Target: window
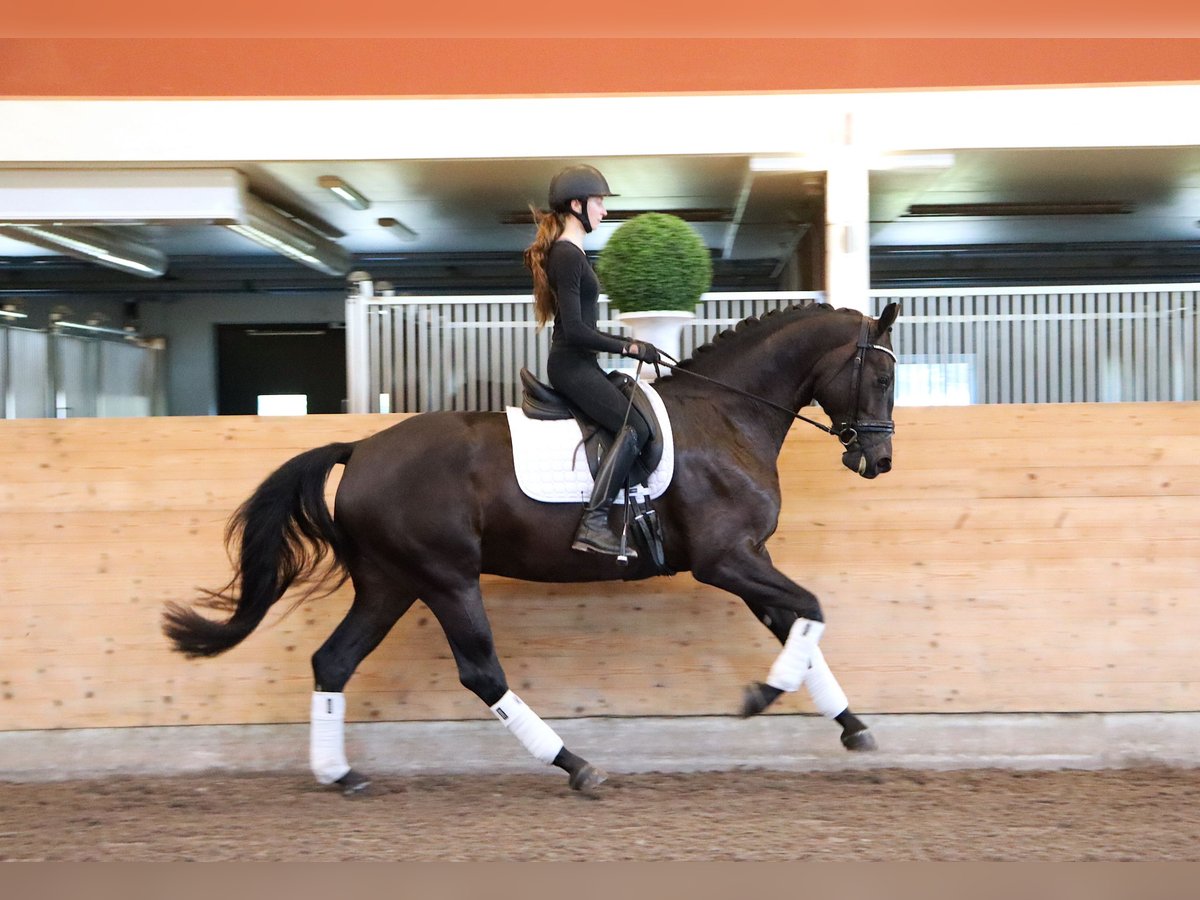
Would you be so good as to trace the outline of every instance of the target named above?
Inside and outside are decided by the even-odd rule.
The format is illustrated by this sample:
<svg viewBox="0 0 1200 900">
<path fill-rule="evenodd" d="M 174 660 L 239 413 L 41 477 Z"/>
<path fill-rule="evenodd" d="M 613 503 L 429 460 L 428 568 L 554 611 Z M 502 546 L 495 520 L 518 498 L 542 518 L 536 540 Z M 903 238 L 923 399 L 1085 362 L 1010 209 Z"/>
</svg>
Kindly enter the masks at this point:
<svg viewBox="0 0 1200 900">
<path fill-rule="evenodd" d="M 973 387 L 974 383 L 974 359 L 968 356 L 941 358 L 934 361 L 928 357 L 902 357 L 896 368 L 895 402 L 897 406 L 946 406 L 969 405 L 975 402 Z"/>
</svg>

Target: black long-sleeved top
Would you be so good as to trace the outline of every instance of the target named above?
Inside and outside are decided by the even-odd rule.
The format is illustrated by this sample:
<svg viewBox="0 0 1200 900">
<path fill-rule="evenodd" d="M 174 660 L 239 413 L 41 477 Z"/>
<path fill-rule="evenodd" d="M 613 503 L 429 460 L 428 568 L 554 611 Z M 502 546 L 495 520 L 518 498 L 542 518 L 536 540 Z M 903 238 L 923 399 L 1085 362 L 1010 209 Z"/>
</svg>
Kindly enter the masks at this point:
<svg viewBox="0 0 1200 900">
<path fill-rule="evenodd" d="M 552 347 L 564 347 L 576 350 L 620 353 L 627 343 L 619 337 L 597 330 L 599 282 L 584 253 L 578 246 L 568 241 L 559 240 L 553 244 L 546 260 L 546 271 L 549 283 L 558 302 L 552 333 Z"/>
</svg>

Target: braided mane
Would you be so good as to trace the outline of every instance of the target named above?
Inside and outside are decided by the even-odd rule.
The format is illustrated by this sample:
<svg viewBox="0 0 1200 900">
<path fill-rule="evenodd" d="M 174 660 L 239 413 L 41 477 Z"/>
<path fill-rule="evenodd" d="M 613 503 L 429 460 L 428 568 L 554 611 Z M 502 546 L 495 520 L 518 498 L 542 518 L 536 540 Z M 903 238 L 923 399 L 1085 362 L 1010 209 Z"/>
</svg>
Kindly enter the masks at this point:
<svg viewBox="0 0 1200 900">
<path fill-rule="evenodd" d="M 707 342 L 696 348 L 691 356 L 681 361 L 677 369 L 705 369 L 710 362 L 716 362 L 746 347 L 747 343 L 761 337 L 766 337 L 799 319 L 825 315 L 834 312 L 834 308 L 826 304 L 809 302 L 771 310 L 759 316 L 750 316 L 738 322 L 735 326 L 722 330 Z M 669 380 L 673 375 L 668 375 L 659 381 Z"/>
</svg>

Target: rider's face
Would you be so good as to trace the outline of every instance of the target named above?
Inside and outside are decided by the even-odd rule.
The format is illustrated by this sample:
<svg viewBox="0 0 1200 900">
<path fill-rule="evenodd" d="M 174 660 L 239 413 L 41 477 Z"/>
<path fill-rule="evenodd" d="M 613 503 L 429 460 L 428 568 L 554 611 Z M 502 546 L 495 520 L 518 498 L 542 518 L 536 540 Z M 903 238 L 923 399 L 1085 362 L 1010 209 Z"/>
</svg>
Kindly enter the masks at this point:
<svg viewBox="0 0 1200 900">
<path fill-rule="evenodd" d="M 593 196 L 588 198 L 586 205 L 586 211 L 588 219 L 593 229 L 600 224 L 607 215 L 604 202 L 604 198 L 599 196 Z"/>
</svg>

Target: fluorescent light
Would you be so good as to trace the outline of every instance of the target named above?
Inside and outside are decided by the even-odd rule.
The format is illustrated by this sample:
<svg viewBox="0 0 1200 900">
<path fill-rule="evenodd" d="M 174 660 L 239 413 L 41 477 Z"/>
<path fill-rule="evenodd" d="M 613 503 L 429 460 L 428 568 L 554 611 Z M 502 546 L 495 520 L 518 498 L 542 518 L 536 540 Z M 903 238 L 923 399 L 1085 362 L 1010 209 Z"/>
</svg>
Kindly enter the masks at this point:
<svg viewBox="0 0 1200 900">
<path fill-rule="evenodd" d="M 0 309 L 0 317 L 14 319 L 27 318 L 27 314 L 17 311 Z"/>
<path fill-rule="evenodd" d="M 246 194 L 243 199 L 242 214 L 237 222 L 227 223 L 225 227 L 267 248 L 327 274 L 341 276 L 351 269 L 353 260 L 350 254 L 340 246 L 293 220 L 252 195 Z"/>
<path fill-rule="evenodd" d="M 318 186 L 330 191 L 352 209 L 363 210 L 369 208 L 370 202 L 365 196 L 338 176 L 328 175 L 318 177 Z"/>
<path fill-rule="evenodd" d="M 948 169 L 953 167 L 956 161 L 954 153 L 868 153 L 857 157 L 851 149 L 840 155 L 837 151 L 809 154 L 793 154 L 773 156 L 752 156 L 749 161 L 750 171 L 756 173 L 789 173 L 826 171 L 843 159 L 854 159 L 870 170 L 909 170 Z"/>
<path fill-rule="evenodd" d="M 749 163 L 750 171 L 755 173 L 786 172 L 812 172 L 823 171 L 828 168 L 827 158 L 820 158 L 810 155 L 783 155 L 781 156 L 755 156 L 750 158 Z"/>
<path fill-rule="evenodd" d="M 117 329 L 108 327 L 62 320 L 58 320 L 51 323 L 53 327 L 66 328 L 70 328 L 97 333 L 110 334 L 125 337 L 132 337 L 136 336 L 136 332 L 132 330 Z"/>
<path fill-rule="evenodd" d="M 418 233 L 403 223 L 391 217 L 384 217 L 377 220 L 378 225 L 393 232 L 404 241 L 412 241 L 418 239 Z"/>
<path fill-rule="evenodd" d="M 167 266 L 167 256 L 156 249 L 135 243 L 109 229 L 86 226 L 32 225 L 13 224 L 0 226 L 0 234 L 27 243 L 70 256 L 143 277 L 159 277 L 165 273 Z"/>
</svg>

